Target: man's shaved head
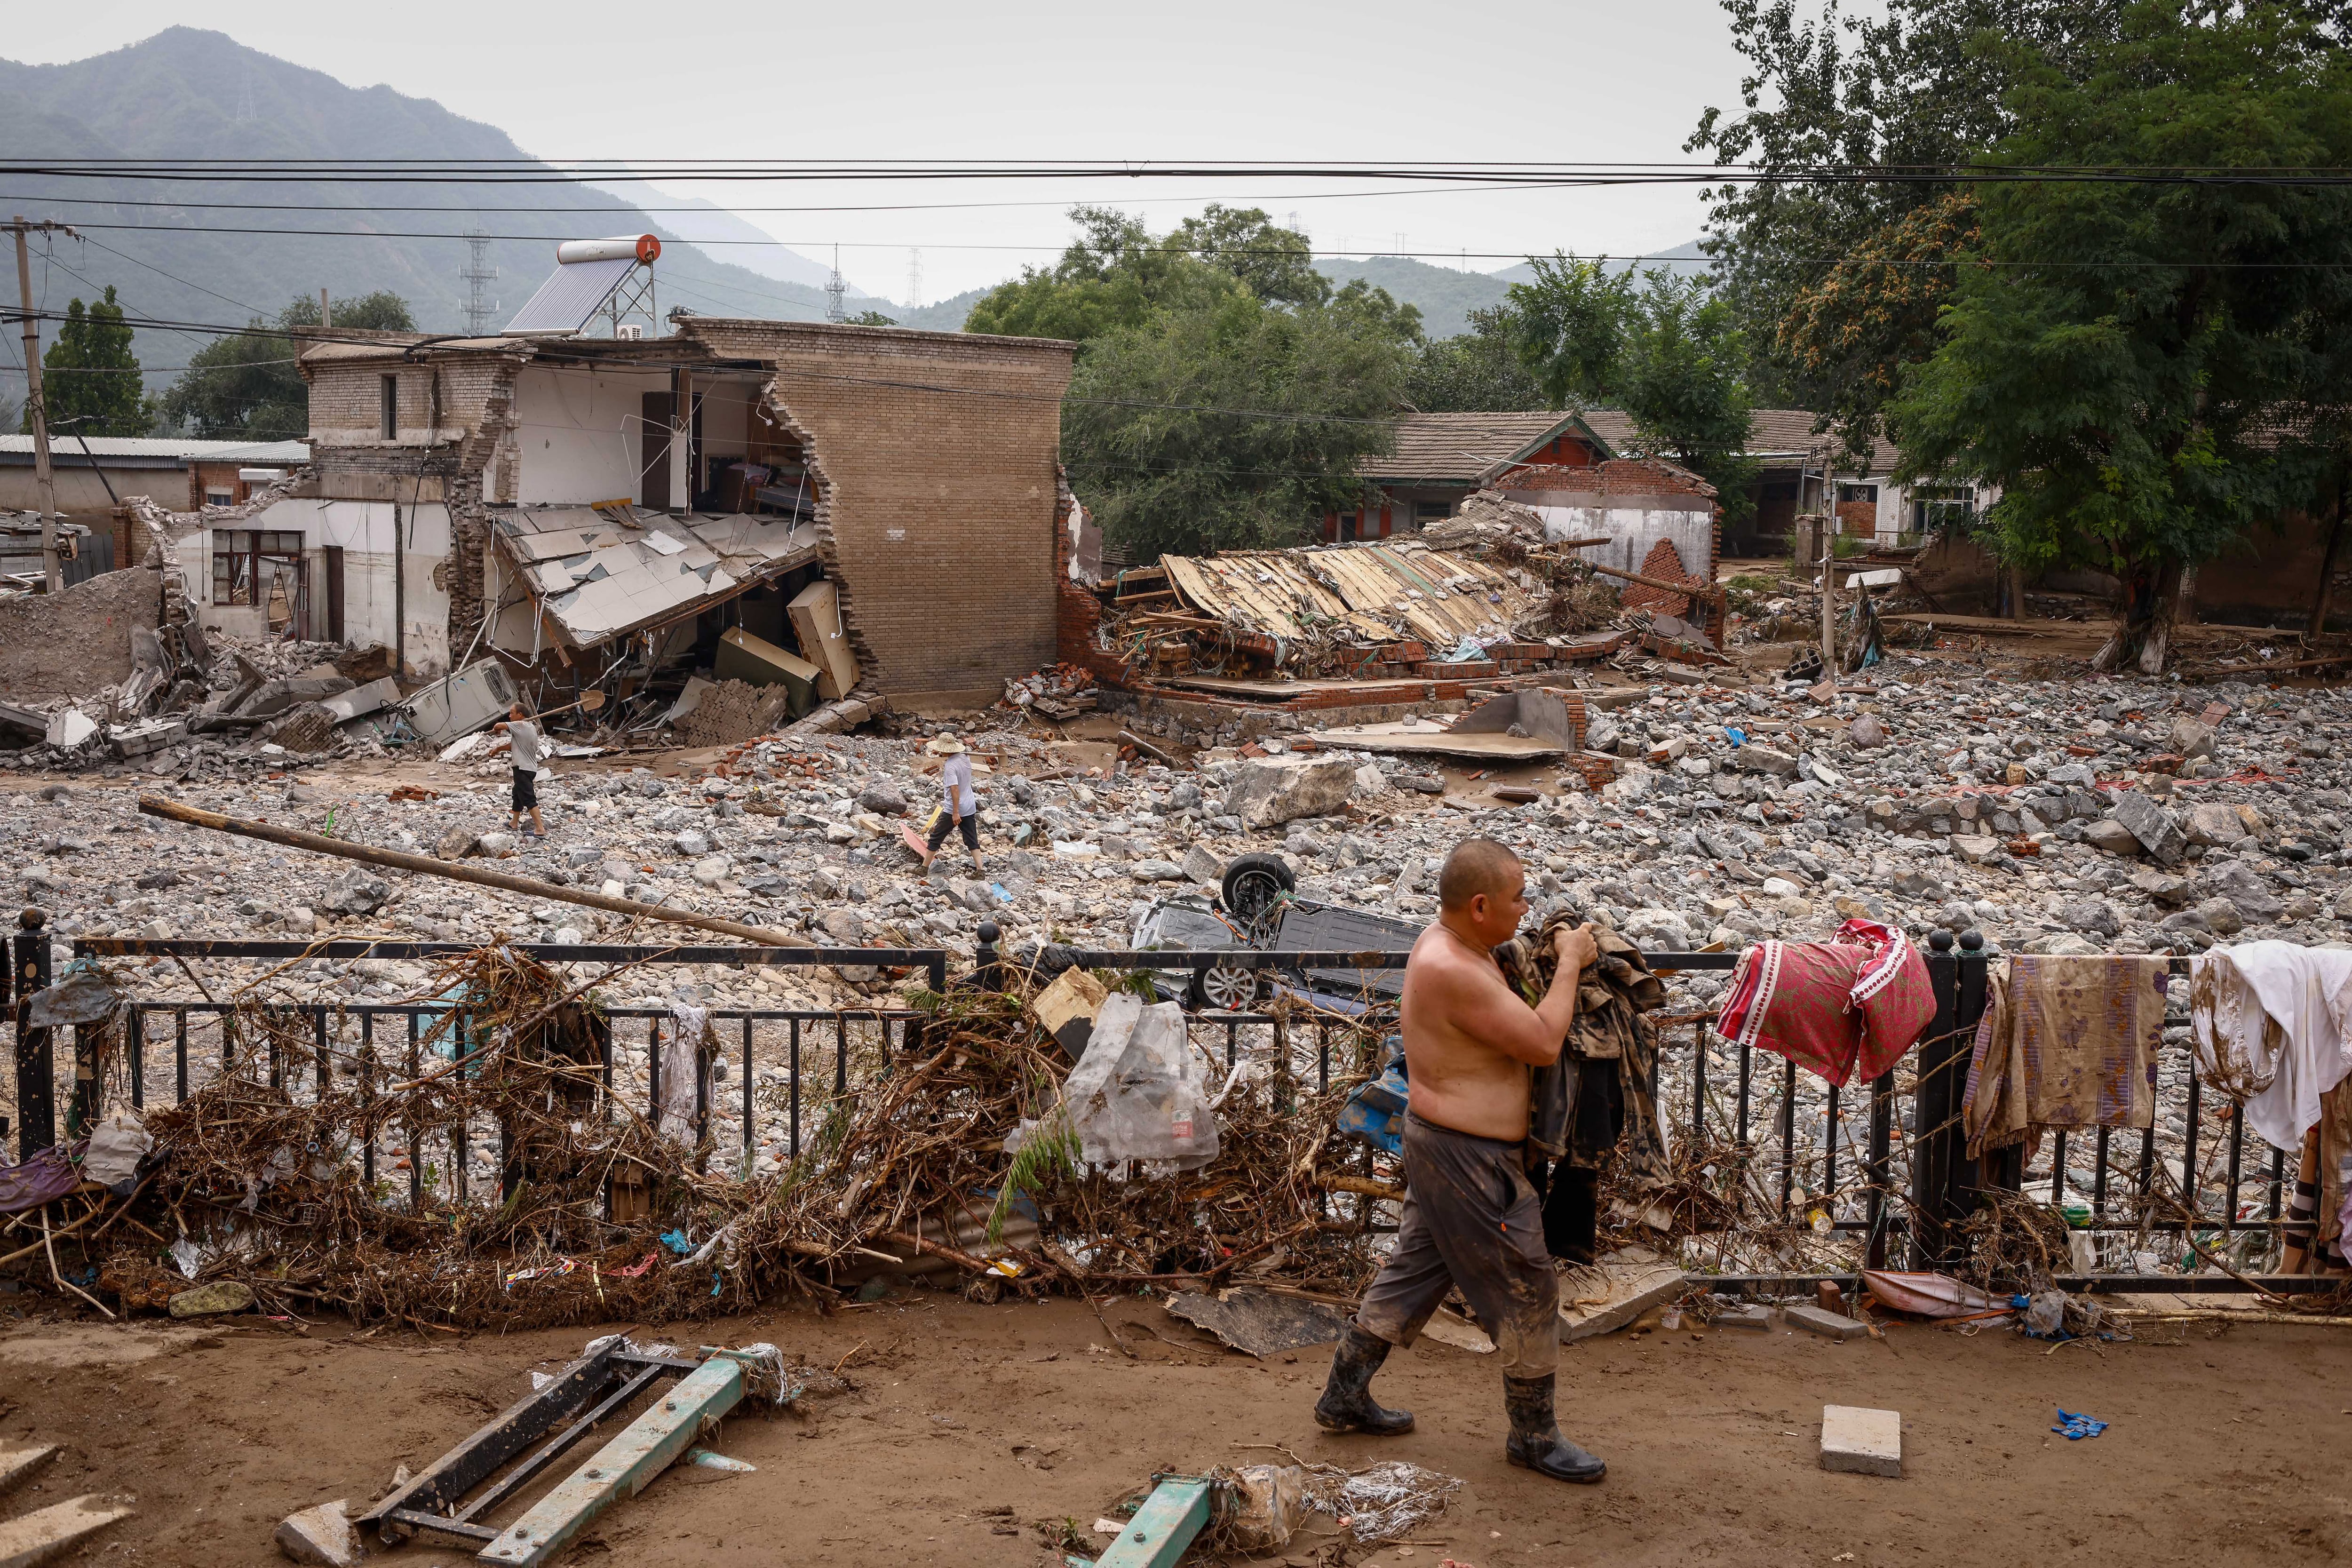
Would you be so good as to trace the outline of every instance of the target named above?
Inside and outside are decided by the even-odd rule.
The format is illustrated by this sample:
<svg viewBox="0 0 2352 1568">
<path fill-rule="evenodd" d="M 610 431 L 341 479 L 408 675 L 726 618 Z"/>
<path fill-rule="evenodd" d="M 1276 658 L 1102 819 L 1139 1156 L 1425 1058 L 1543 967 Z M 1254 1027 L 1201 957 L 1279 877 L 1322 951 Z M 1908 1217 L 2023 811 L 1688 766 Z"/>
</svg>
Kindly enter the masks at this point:
<svg viewBox="0 0 2352 1568">
<path fill-rule="evenodd" d="M 1438 892 L 1441 907 L 1447 910 L 1462 910 L 1480 893 L 1498 900 L 1510 891 L 1520 872 L 1520 860 L 1511 849 L 1490 838 L 1475 837 L 1463 841 L 1449 854 L 1440 872 Z"/>
</svg>

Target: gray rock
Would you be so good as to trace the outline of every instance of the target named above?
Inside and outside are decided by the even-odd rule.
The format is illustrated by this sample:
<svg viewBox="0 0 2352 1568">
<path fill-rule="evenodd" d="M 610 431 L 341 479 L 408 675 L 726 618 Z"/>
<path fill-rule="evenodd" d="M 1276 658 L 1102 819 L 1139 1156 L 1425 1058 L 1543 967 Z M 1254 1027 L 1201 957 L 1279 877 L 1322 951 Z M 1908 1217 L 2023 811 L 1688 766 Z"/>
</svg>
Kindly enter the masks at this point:
<svg viewBox="0 0 2352 1568">
<path fill-rule="evenodd" d="M 337 1500 L 288 1516 L 277 1528 L 272 1539 L 284 1556 L 296 1563 L 320 1564 L 328 1568 L 359 1568 L 365 1555 L 363 1543 L 347 1514 L 350 1500 Z"/>
<path fill-rule="evenodd" d="M 1730 761 L 1738 771 L 1780 776 L 1793 776 L 1797 768 L 1797 758 L 1790 753 L 1752 742 L 1735 749 Z"/>
<path fill-rule="evenodd" d="M 2184 716 L 2176 721 L 2168 738 L 2168 749 L 2186 758 L 2202 758 L 2213 755 L 2213 730 L 2196 718 Z"/>
<path fill-rule="evenodd" d="M 1318 756 L 1305 759 L 1283 758 L 1251 759 L 1235 771 L 1226 790 L 1224 810 L 1239 817 L 1246 827 L 1263 829 L 1307 816 L 1332 815 L 1343 808 L 1354 785 L 1354 768 L 1344 757 Z"/>
<path fill-rule="evenodd" d="M 677 833 L 672 842 L 676 852 L 683 858 L 698 858 L 710 854 L 711 844 L 707 835 L 698 830 L 689 829 Z"/>
<path fill-rule="evenodd" d="M 1848 738 L 1855 746 L 1867 749 L 1885 745 L 1887 741 L 1887 733 L 1882 721 L 1874 714 L 1864 714 L 1855 718 L 1848 728 Z"/>
<path fill-rule="evenodd" d="M 357 918 L 371 916 L 389 900 L 392 890 L 387 881 L 354 868 L 330 884 L 319 907 L 335 914 Z"/>
<path fill-rule="evenodd" d="M 2192 882 L 2185 878 L 2150 868 L 2134 872 L 2130 879 L 2131 885 L 2159 906 L 2171 910 L 2180 910 L 2189 903 L 2193 896 Z"/>
<path fill-rule="evenodd" d="M 2275 921 L 2286 907 L 2284 900 L 2273 892 L 2263 877 L 2242 861 L 2223 858 L 2205 862 L 2196 880 L 2197 889 L 2210 899 L 2226 900 L 2246 924 L 2262 924 Z"/>
<path fill-rule="evenodd" d="M 2122 922 L 2112 907 L 2103 900 L 2084 899 L 2066 903 L 2061 910 L 2059 918 L 2069 928 L 2078 932 L 2089 932 L 2114 938 L 2121 933 Z"/>
<path fill-rule="evenodd" d="M 1184 876 L 1194 882 L 1213 885 L 1220 881 L 1223 867 L 1218 858 L 1203 846 L 1196 844 L 1188 848 L 1181 868 Z"/>
<path fill-rule="evenodd" d="M 567 866 L 577 868 L 597 866 L 604 860 L 604 851 L 593 846 L 572 846 L 565 851 L 564 861 Z"/>
<path fill-rule="evenodd" d="M 511 853 L 517 847 L 518 841 L 516 834 L 501 831 L 480 834 L 476 841 L 476 849 L 484 856 L 499 857 Z"/>
<path fill-rule="evenodd" d="M 2000 839 L 1988 836 L 1962 833 L 1956 833 L 1950 837 L 1954 853 L 1971 864 L 1987 864 L 2007 853 Z"/>
<path fill-rule="evenodd" d="M 2117 791 L 2113 809 L 2115 819 L 2129 830 L 2152 857 L 2168 865 L 2179 861 L 2185 852 L 2188 840 L 2172 815 L 2146 795 L 2132 790 Z"/>
<path fill-rule="evenodd" d="M 862 946 L 866 941 L 863 917 L 852 910 L 835 908 L 825 910 L 819 918 L 819 925 L 826 936 L 837 946 Z"/>
<path fill-rule="evenodd" d="M 884 781 L 877 781 L 867 784 L 856 796 L 856 804 L 862 809 L 884 816 L 901 816 L 908 812 L 908 804 L 902 793 L 893 785 Z"/>
<path fill-rule="evenodd" d="M 169 869 L 158 869 L 142 874 L 135 879 L 135 885 L 139 889 L 150 891 L 166 889 L 180 885 L 183 879 L 178 874 Z"/>
<path fill-rule="evenodd" d="M 2198 905 L 2193 912 L 2203 920 L 2204 928 L 2220 936 L 2233 935 L 2243 929 L 2245 923 L 2232 901 L 2222 898 L 2212 898 Z"/>
<path fill-rule="evenodd" d="M 453 826 L 443 833 L 436 843 L 434 852 L 437 858 L 446 860 L 457 860 L 476 852 L 478 841 L 473 830 L 463 826 Z"/>
<path fill-rule="evenodd" d="M 2247 836 L 2247 828 L 2236 807 L 2220 802 L 2204 802 L 2192 806 L 2186 815 L 2184 830 L 2189 843 L 2208 847 L 2229 846 Z"/>
<path fill-rule="evenodd" d="M 2113 818 L 2102 818 L 2084 825 L 2083 831 L 2084 840 L 2095 847 L 2111 854 L 2135 856 L 2142 852 L 2143 847 L 2139 838 L 2119 821 Z"/>
<path fill-rule="evenodd" d="M 1147 858 L 1139 860 L 1129 869 L 1129 875 L 1138 881 L 1171 881 L 1185 879 L 1186 872 L 1183 867 L 1164 859 Z"/>
<path fill-rule="evenodd" d="M 696 862 L 690 873 L 697 883 L 707 888 L 717 888 L 725 880 L 731 868 L 729 861 L 724 856 L 711 856 Z"/>
</svg>

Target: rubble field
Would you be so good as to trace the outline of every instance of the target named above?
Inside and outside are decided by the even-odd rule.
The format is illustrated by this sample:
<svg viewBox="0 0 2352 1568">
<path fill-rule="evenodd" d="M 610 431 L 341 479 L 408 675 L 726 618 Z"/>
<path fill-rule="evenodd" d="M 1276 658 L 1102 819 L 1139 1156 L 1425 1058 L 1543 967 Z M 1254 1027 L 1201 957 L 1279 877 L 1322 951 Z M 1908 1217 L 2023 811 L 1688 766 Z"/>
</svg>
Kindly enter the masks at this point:
<svg viewBox="0 0 2352 1568">
<path fill-rule="evenodd" d="M 1561 1426 L 1610 1462 L 1601 1486 L 1567 1489 L 1505 1465 L 1500 1392 L 1491 1359 L 1428 1341 L 1392 1357 L 1374 1387 L 1418 1415 L 1418 1430 L 1394 1441 L 1323 1434 L 1308 1415 L 1328 1363 L 1327 1349 L 1254 1361 L 1133 1296 L 1103 1306 L 1132 1361 L 1082 1301 L 977 1307 L 948 1292 L 902 1287 L 887 1299 L 824 1315 L 803 1309 L 692 1324 L 688 1342 L 773 1342 L 814 1367 L 841 1366 L 846 1392 L 773 1416 L 738 1411 L 706 1441 L 759 1471 L 735 1476 L 680 1464 L 598 1522 L 565 1562 L 708 1568 L 772 1564 L 1059 1564 L 1045 1531 L 1069 1526 L 1089 1555 L 1106 1542 L 1087 1528 L 1151 1474 L 1282 1458 L 1247 1445 L 1283 1445 L 1303 1459 L 1355 1467 L 1401 1458 L 1462 1478 L 1465 1488 L 1404 1550 L 1349 1551 L 1344 1561 L 1389 1568 L 1525 1568 L 1730 1561 L 2003 1568 L 2099 1554 L 2131 1563 L 2224 1565 L 2337 1561 L 2352 1545 L 2323 1433 L 2338 1429 L 2352 1344 L 2326 1328 L 2190 1324 L 2096 1348 L 1893 1326 L 1887 1344 L 1733 1330 L 1607 1335 L 1562 1348 Z M 457 1338 L 253 1324 L 111 1327 L 50 1320 L 0 1327 L 0 1442 L 58 1442 L 66 1450 L 19 1508 L 91 1489 L 133 1493 L 137 1510 L 96 1548 L 98 1560 L 221 1568 L 276 1563 L 269 1531 L 289 1511 L 345 1497 L 358 1509 L 387 1487 L 396 1465 L 421 1466 L 574 1354 L 592 1328 Z M 1823 1472 L 1814 1452 L 1825 1403 L 1899 1410 L 1906 1474 L 1899 1479 Z M 417 1568 L 467 1560 L 453 1545 L 420 1541 L 369 1560 Z M 2051 1431 L 2058 1406 L 2112 1423 L 2098 1439 L 2071 1443 Z M 1328 1528 L 1260 1563 L 1330 1565 Z"/>
</svg>

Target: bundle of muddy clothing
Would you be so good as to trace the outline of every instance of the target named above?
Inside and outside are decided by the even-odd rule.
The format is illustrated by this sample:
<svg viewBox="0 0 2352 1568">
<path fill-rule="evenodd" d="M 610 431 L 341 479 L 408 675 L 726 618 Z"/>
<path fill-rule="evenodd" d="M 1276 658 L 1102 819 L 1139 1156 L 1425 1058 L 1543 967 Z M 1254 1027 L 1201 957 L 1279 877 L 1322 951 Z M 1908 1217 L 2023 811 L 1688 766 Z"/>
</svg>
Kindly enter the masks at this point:
<svg viewBox="0 0 2352 1568">
<path fill-rule="evenodd" d="M 1574 1016 L 1559 1059 L 1549 1067 L 1532 1068 L 1529 1172 L 1543 1194 L 1546 1242 L 1553 1258 L 1587 1264 L 1596 1256 L 1600 1175 L 1613 1157 L 1639 1189 L 1663 1188 L 1670 1173 L 1657 1102 L 1655 1029 L 1647 1015 L 1664 1003 L 1664 985 L 1650 971 L 1636 946 L 1611 930 L 1593 931 L 1600 958 L 1580 974 Z M 1541 1000 L 1557 968 L 1556 931 L 1578 922 L 1564 910 L 1548 917 L 1535 938 L 1517 937 L 1495 952 L 1512 986 L 1532 1005 Z"/>
</svg>

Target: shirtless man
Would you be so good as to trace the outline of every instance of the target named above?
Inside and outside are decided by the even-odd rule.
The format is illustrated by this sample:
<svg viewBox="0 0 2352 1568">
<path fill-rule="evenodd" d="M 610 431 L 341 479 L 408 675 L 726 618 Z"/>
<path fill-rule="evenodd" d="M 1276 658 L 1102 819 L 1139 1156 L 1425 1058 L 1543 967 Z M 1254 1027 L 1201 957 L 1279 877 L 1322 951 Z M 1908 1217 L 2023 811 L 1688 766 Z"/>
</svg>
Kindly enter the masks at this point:
<svg viewBox="0 0 2352 1568">
<path fill-rule="evenodd" d="M 1315 1419 L 1327 1429 L 1397 1436 L 1412 1428 L 1411 1413 L 1382 1408 L 1370 1395 L 1368 1384 L 1393 1345 L 1411 1347 L 1451 1287 L 1457 1287 L 1498 1349 L 1511 1431 L 1506 1456 L 1511 1463 L 1567 1482 L 1598 1482 L 1606 1465 L 1559 1434 L 1555 1414 L 1559 1287 L 1544 1241 L 1542 1208 L 1526 1170 L 1531 1068 L 1556 1061 L 1571 1020 L 1580 974 L 1599 955 L 1588 926 L 1557 933 L 1558 968 L 1545 998 L 1531 1009 L 1508 986 L 1490 950 L 1513 936 L 1528 911 L 1522 867 L 1511 850 L 1488 839 L 1469 839 L 1452 851 L 1440 873 L 1440 919 L 1417 939 L 1406 972 L 1401 1012 L 1410 1097 L 1402 1141 L 1407 1190 L 1395 1248 L 1365 1295 L 1336 1353 Z"/>
</svg>

